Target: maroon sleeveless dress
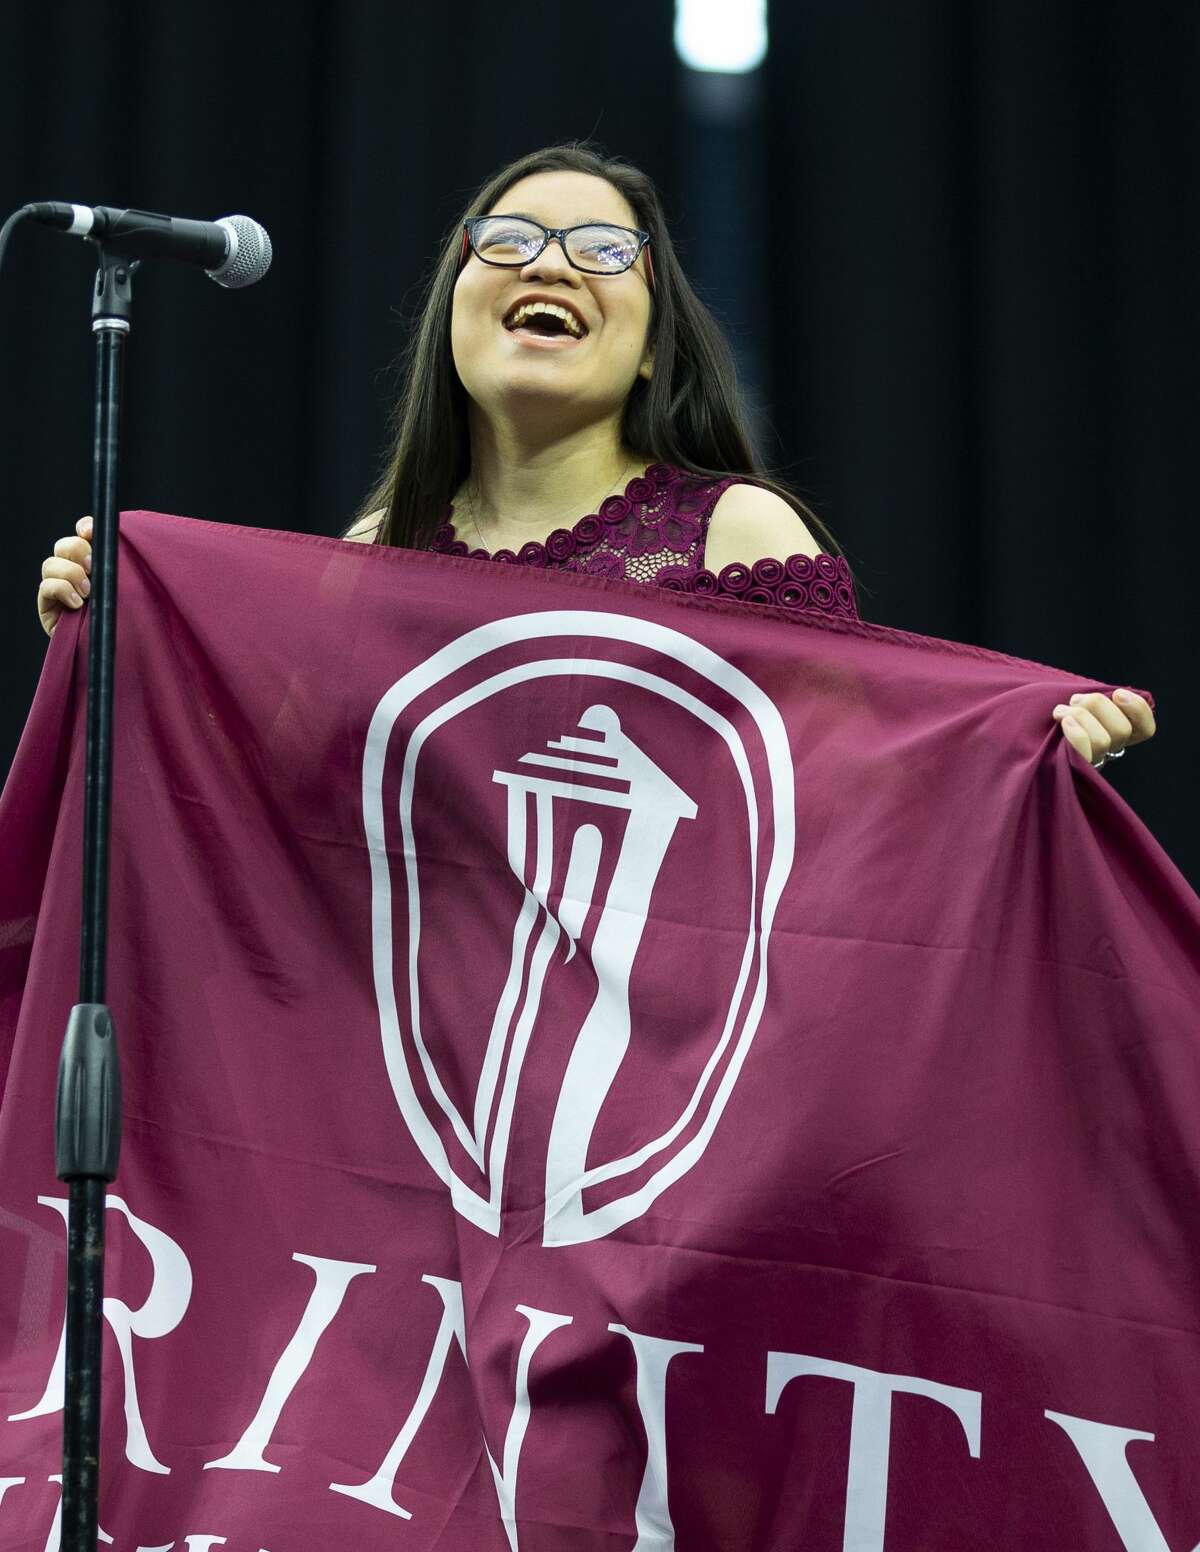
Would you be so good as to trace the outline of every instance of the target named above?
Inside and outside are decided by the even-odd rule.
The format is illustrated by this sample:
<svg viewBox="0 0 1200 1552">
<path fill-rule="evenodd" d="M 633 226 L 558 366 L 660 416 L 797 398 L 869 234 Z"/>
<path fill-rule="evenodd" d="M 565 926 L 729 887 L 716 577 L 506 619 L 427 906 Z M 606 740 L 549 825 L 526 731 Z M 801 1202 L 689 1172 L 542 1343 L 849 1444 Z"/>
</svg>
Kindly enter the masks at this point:
<svg viewBox="0 0 1200 1552">
<path fill-rule="evenodd" d="M 664 463 L 655 463 L 627 484 L 623 494 L 608 497 L 596 512 L 550 534 L 544 542 L 528 542 L 519 551 L 472 548 L 455 533 L 451 503 L 429 547 L 436 552 L 656 585 L 670 590 L 820 612 L 849 619 L 858 618 L 850 572 L 845 558 L 826 555 L 759 559 L 751 566 L 733 562 L 716 574 L 704 566 L 705 547 L 711 514 L 720 496 L 734 483 L 749 483 L 737 475 L 708 480 Z"/>
</svg>

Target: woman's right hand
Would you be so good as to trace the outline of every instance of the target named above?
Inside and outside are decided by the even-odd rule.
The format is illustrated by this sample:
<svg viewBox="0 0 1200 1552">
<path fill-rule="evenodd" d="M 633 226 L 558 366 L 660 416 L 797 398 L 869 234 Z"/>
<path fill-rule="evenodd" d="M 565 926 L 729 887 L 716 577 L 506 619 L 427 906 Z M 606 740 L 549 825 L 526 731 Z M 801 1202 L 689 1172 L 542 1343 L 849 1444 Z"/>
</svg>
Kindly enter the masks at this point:
<svg viewBox="0 0 1200 1552">
<path fill-rule="evenodd" d="M 77 522 L 75 535 L 61 538 L 55 543 L 53 555 L 44 561 L 37 599 L 39 619 L 47 635 L 52 636 L 64 608 L 80 608 L 90 590 L 93 518 L 85 515 Z"/>
</svg>

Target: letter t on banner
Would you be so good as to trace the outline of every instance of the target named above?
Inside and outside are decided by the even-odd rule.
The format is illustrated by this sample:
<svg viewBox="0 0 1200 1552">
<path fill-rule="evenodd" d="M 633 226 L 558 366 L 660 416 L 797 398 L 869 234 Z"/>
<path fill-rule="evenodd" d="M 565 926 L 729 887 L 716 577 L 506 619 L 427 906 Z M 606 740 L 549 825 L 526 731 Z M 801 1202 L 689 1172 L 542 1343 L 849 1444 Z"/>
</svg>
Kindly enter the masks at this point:
<svg viewBox="0 0 1200 1552">
<path fill-rule="evenodd" d="M 843 1552 L 884 1552 L 884 1542 L 891 1421 L 891 1397 L 897 1391 L 925 1396 L 952 1410 L 962 1423 L 972 1459 L 980 1456 L 981 1393 L 909 1376 L 887 1374 L 856 1366 L 798 1354 L 769 1352 L 765 1411 L 774 1415 L 784 1386 L 795 1377 L 812 1375 L 843 1380 L 854 1386 Z"/>
</svg>

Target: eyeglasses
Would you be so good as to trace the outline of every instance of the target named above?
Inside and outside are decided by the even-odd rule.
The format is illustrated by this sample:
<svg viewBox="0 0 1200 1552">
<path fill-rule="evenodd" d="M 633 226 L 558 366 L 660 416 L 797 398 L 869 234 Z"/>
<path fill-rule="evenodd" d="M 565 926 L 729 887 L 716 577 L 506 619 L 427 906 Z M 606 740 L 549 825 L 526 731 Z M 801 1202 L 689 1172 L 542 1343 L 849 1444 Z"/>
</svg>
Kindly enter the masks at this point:
<svg viewBox="0 0 1200 1552">
<path fill-rule="evenodd" d="M 643 248 L 647 248 L 647 269 L 652 290 L 653 272 L 648 245 L 651 234 L 642 230 L 607 224 L 588 224 L 565 229 L 547 228 L 529 218 L 500 215 L 465 219 L 459 271 L 465 262 L 469 248 L 484 263 L 505 267 L 524 266 L 541 254 L 551 238 L 557 238 L 569 263 L 578 270 L 590 274 L 611 275 L 625 272 L 635 263 Z"/>
</svg>

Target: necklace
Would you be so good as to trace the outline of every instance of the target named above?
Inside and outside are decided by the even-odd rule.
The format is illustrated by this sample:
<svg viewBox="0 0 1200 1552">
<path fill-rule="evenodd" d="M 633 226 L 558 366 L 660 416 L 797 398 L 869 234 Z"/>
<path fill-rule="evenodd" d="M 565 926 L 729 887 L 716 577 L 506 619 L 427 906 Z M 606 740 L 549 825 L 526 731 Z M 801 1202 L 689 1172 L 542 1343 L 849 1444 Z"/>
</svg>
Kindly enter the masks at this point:
<svg viewBox="0 0 1200 1552">
<path fill-rule="evenodd" d="M 476 513 L 477 507 L 475 496 L 470 486 L 464 486 L 464 492 L 468 500 L 468 514 L 481 549 L 488 550 L 479 527 Z M 616 487 L 626 483 L 625 476 L 629 467 L 627 463 L 622 468 L 618 478 L 607 486 L 599 499 L 587 508 L 589 512 L 596 510 L 609 495 L 613 494 Z"/>
</svg>

